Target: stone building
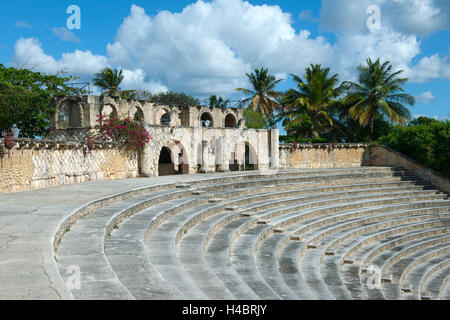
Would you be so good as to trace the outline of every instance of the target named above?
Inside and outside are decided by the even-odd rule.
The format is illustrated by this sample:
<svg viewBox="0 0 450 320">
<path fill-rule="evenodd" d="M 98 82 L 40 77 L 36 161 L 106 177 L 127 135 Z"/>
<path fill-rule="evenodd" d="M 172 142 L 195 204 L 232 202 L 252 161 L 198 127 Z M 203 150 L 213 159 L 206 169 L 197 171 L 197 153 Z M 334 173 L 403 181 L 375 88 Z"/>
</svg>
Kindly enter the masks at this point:
<svg viewBox="0 0 450 320">
<path fill-rule="evenodd" d="M 183 174 L 245 170 L 253 170 L 276 169 L 279 165 L 279 136 L 278 129 L 267 130 L 263 129 L 246 129 L 242 108 L 213 108 L 202 106 L 193 107 L 189 106 L 160 105 L 144 101 L 115 98 L 100 96 L 62 96 L 53 98 L 53 106 L 57 110 L 50 122 L 50 138 L 55 140 L 74 141 L 83 141 L 87 132 L 96 127 L 98 115 L 108 116 L 112 114 L 121 118 L 130 118 L 142 123 L 152 137 L 145 149 L 139 155 L 139 173 L 143 176 L 152 176 L 183 173 Z"/>
</svg>

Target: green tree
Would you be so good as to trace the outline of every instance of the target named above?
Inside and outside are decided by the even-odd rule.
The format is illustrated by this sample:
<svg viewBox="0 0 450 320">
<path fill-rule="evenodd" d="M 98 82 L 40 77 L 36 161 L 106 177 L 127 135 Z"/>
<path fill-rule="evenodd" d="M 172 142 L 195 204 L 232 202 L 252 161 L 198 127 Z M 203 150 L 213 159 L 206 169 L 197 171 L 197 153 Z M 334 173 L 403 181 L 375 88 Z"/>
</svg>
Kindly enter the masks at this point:
<svg viewBox="0 0 450 320">
<path fill-rule="evenodd" d="M 273 127 L 273 121 L 272 121 L 266 117 L 260 112 L 254 110 L 250 107 L 248 107 L 244 109 L 243 114 L 246 125 L 247 128 L 258 129 L 268 129 Z"/>
<path fill-rule="evenodd" d="M 341 88 L 337 87 L 338 79 L 338 74 L 330 75 L 330 68 L 325 68 L 318 64 L 307 67 L 305 71 L 304 80 L 298 76 L 292 74 L 293 79 L 297 84 L 297 90 L 293 89 L 288 90 L 284 95 L 282 102 L 284 108 L 281 117 L 288 130 L 294 130 L 296 134 L 303 135 L 309 138 L 322 136 L 326 131 L 331 129 L 333 125 L 333 119 L 328 112 L 339 103 L 337 99 L 341 92 Z"/>
<path fill-rule="evenodd" d="M 370 134 L 373 139 L 374 125 L 375 120 L 380 116 L 386 117 L 391 122 L 404 125 L 408 123 L 410 119 L 410 111 L 402 104 L 414 105 L 415 101 L 414 97 L 405 93 L 402 87 L 409 79 L 399 77 L 403 70 L 392 72 L 392 66 L 388 60 L 382 64 L 378 58 L 374 63 L 369 57 L 364 65 L 358 66 L 359 78 L 358 83 L 349 81 L 345 81 L 342 85 L 347 92 L 344 102 L 351 105 L 348 110 L 350 116 L 354 119 L 359 121 L 361 126 L 370 126 Z"/>
<path fill-rule="evenodd" d="M 0 64 L 0 131 L 11 132 L 15 127 L 19 132 L 19 136 L 33 138 L 39 136 L 44 136 L 48 133 L 50 116 L 56 111 L 51 105 L 51 100 L 53 96 L 64 95 L 71 95 L 86 94 L 85 90 L 70 87 L 66 82 L 76 80 L 76 78 L 59 74 L 55 75 L 47 75 L 39 72 L 35 72 L 25 69 L 7 68 Z"/>
<path fill-rule="evenodd" d="M 274 119 L 274 113 L 280 106 L 279 102 L 276 100 L 282 96 L 282 94 L 275 90 L 276 85 L 283 79 L 276 80 L 275 77 L 269 74 L 268 69 L 260 68 L 262 69 L 255 69 L 251 74 L 245 73 L 248 79 L 251 87 L 250 89 L 240 88 L 235 89 L 244 93 L 250 97 L 243 100 L 241 104 L 248 104 L 254 111 L 261 112 L 266 117 L 272 120 Z"/>
<path fill-rule="evenodd" d="M 101 88 L 106 96 L 115 97 L 120 97 L 123 99 L 134 99 L 136 90 L 121 90 L 120 86 L 124 79 L 123 70 L 113 69 L 109 67 L 104 67 L 106 68 L 102 69 L 97 73 L 94 76 L 93 82 L 95 86 Z"/>
<path fill-rule="evenodd" d="M 215 95 L 211 95 L 209 99 L 209 105 L 210 107 L 225 108 L 228 104 L 230 101 L 229 99 L 225 100 L 221 97 L 217 98 L 217 96 Z"/>
<path fill-rule="evenodd" d="M 164 105 L 169 105 L 190 106 L 196 106 L 200 104 L 199 100 L 182 92 L 166 91 L 168 92 L 161 92 L 157 94 L 151 94 L 144 91 L 139 94 L 145 99 L 142 99 L 147 101 Z"/>
<path fill-rule="evenodd" d="M 413 122 L 406 127 L 399 125 L 392 127 L 388 134 L 379 139 L 379 143 L 383 144 L 411 157 L 426 166 L 440 172 L 449 177 L 450 177 L 450 121 L 438 121 L 430 118 L 422 117 Z"/>
</svg>

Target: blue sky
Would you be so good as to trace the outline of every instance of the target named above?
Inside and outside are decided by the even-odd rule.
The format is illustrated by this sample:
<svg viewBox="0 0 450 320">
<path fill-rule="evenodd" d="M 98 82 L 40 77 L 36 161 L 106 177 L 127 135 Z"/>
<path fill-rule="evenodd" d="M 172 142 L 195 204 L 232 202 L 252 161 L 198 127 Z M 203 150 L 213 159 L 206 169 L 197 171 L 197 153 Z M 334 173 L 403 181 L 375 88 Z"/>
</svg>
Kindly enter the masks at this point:
<svg viewBox="0 0 450 320">
<path fill-rule="evenodd" d="M 186 92 L 200 98 L 215 94 L 235 99 L 241 98 L 233 89 L 246 85 L 245 73 L 262 65 L 284 80 L 278 89 L 284 90 L 293 86 L 288 73 L 302 75 L 305 67 L 311 63 L 320 63 L 329 67 L 343 80 L 355 80 L 355 67 L 369 56 L 390 60 L 396 69 L 403 68 L 410 81 L 405 87 L 406 91 L 418 97 L 416 105 L 410 109 L 414 115 L 425 115 L 442 119 L 450 117 L 450 58 L 449 54 L 450 32 L 450 5 L 448 0 L 361 0 L 357 2 L 349 0 L 298 1 L 276 0 L 255 0 L 247 2 L 241 0 L 185 1 L 61 1 L 28 1 L 1 2 L 0 64 L 30 67 L 36 70 L 51 73 L 61 70 L 80 76 L 82 81 L 91 81 L 93 74 L 106 65 L 126 69 L 125 88 L 144 88 L 154 92 L 170 89 Z M 81 30 L 69 30 L 66 25 L 68 5 L 77 4 L 81 10 Z M 366 11 L 367 7 L 374 4 L 380 8 L 380 26 L 375 30 L 368 30 L 367 19 L 371 16 Z"/>
</svg>

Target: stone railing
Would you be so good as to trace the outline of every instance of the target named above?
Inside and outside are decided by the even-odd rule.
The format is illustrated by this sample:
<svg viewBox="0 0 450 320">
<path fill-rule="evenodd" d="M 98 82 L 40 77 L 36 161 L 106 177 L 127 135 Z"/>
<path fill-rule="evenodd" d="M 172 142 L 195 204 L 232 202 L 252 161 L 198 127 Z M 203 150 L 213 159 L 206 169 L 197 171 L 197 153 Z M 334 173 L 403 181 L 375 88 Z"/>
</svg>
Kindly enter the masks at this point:
<svg viewBox="0 0 450 320">
<path fill-rule="evenodd" d="M 418 162 L 411 158 L 387 147 L 378 145 L 370 145 L 370 165 L 375 166 L 382 166 L 401 167 L 413 173 L 418 177 L 448 194 L 450 194 L 450 180 L 441 175 L 435 171 L 424 166 Z"/>
<path fill-rule="evenodd" d="M 355 167 L 369 165 L 369 151 L 368 153 L 369 144 L 344 144 L 340 143 L 334 144 L 330 143 L 306 144 L 288 143 L 290 144 L 280 144 L 280 167 L 285 169 L 294 168 L 328 168 L 351 167 Z"/>
<path fill-rule="evenodd" d="M 89 181 L 128 178 L 138 176 L 138 153 L 125 147 L 112 143 L 95 143 L 93 150 L 89 150 L 86 143 L 72 142 L 64 142 L 52 140 L 14 139 L 15 145 L 10 151 L 4 147 L 4 139 L 0 139 L 0 192 L 11 192 L 42 188 Z"/>
</svg>

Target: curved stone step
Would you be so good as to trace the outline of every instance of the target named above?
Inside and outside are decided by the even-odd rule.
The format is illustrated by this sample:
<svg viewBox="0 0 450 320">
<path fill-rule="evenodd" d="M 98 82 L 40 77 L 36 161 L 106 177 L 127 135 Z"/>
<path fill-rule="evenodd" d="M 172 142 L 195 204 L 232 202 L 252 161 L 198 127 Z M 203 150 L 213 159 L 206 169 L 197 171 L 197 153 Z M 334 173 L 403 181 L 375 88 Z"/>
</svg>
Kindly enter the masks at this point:
<svg viewBox="0 0 450 320">
<path fill-rule="evenodd" d="M 59 249 L 55 255 L 59 265 L 60 274 L 69 266 L 74 265 L 80 268 L 85 278 L 83 281 L 83 290 L 77 290 L 74 294 L 75 298 L 85 299 L 97 298 L 116 299 L 133 298 L 133 295 L 121 284 L 116 275 L 105 258 L 103 251 L 103 246 L 104 239 L 111 230 L 107 230 L 115 219 L 117 224 L 122 219 L 135 214 L 145 208 L 158 203 L 174 198 L 181 198 L 185 195 L 189 194 L 190 190 L 170 190 L 176 185 L 174 183 L 161 186 L 155 186 L 152 190 L 160 190 L 151 193 L 152 188 L 145 189 L 146 193 L 150 193 L 126 199 L 100 208 L 78 220 L 66 234 L 59 245 Z M 201 185 L 205 183 L 203 180 L 194 183 Z M 120 216 L 120 219 L 116 219 L 115 216 Z M 86 236 L 90 238 L 83 240 L 79 240 L 87 237 Z M 119 260 L 115 258 L 115 263 Z M 133 278 L 129 280 L 135 282 Z"/>
<path fill-rule="evenodd" d="M 196 221 L 196 223 L 200 223 L 200 228 L 196 228 L 194 227 L 195 232 L 201 232 L 206 230 L 209 226 L 205 228 L 204 226 L 202 229 L 201 223 L 205 220 L 199 219 L 197 216 L 193 218 L 193 220 L 200 220 L 200 222 Z M 190 260 L 195 261 L 197 259 L 201 260 L 203 257 L 200 256 L 198 251 L 197 258 L 191 257 L 193 251 L 195 247 L 194 243 L 191 246 L 191 250 L 188 251 L 192 253 L 190 254 L 188 259 L 192 259 Z M 197 246 L 202 238 L 201 236 L 193 236 L 194 239 L 197 239 Z M 200 273 L 200 277 L 202 273 L 201 271 L 194 267 L 195 268 L 191 268 L 192 272 L 195 272 Z M 188 230 L 188 235 L 191 233 L 188 227 L 184 230 Z M 387 191 L 392 189 L 390 188 L 386 188 L 388 189 L 379 189 Z M 199 212 L 198 216 L 204 215 L 204 213 Z M 210 221 L 213 219 L 209 219 L 207 223 L 211 223 Z M 302 192 L 309 191 L 307 190 L 302 190 Z M 270 197 L 269 193 L 266 197 Z M 186 261 L 187 264 L 189 264 L 189 261 Z M 183 243 L 182 239 L 180 243 Z M 223 214 L 219 215 L 222 216 Z M 377 186 L 379 186 L 378 183 Z M 182 250 L 179 251 L 182 252 Z M 310 189 L 313 190 L 315 189 Z M 183 229 L 185 228 L 180 228 Z"/>
<path fill-rule="evenodd" d="M 207 246 L 205 249 L 205 257 L 210 267 L 236 298 L 240 300 L 255 300 L 260 299 L 256 294 L 241 278 L 233 267 L 228 255 L 229 244 L 232 240 L 232 231 L 246 222 L 246 218 L 236 218 L 228 224 L 220 228 L 209 241 Z"/>
<path fill-rule="evenodd" d="M 233 242 L 234 246 L 229 249 L 231 262 L 236 271 L 239 275 L 254 292 L 263 300 L 278 300 L 283 298 L 275 292 L 264 280 L 260 275 L 257 269 L 254 257 L 254 250 L 253 248 L 256 241 L 261 230 L 265 229 L 265 225 L 259 225 L 249 230 L 245 233 L 239 236 L 239 238 Z"/>
<path fill-rule="evenodd" d="M 228 218 L 224 219 L 225 223 L 224 221 L 225 224 L 228 223 L 234 219 L 237 219 L 239 216 L 239 214 L 235 214 L 233 218 L 233 219 Z M 205 238 L 209 239 L 213 237 L 213 234 L 210 234 Z M 225 248 L 230 244 L 226 244 L 228 245 L 222 246 L 222 250 L 226 250 Z M 218 228 L 216 226 L 211 229 L 215 230 L 218 230 Z M 224 263 L 224 261 L 221 261 L 221 263 Z M 218 225 L 221 226 L 220 222 Z M 223 279 L 222 279 L 223 281 L 225 280 Z M 232 274 L 231 272 L 230 274 Z M 227 279 L 229 279 L 228 277 Z M 236 280 L 235 282 L 237 282 Z M 206 245 L 207 247 L 207 244 Z"/>
<path fill-rule="evenodd" d="M 273 234 L 271 237 L 261 243 L 257 251 L 256 264 L 259 272 L 264 280 L 271 288 L 274 291 L 282 298 L 292 300 L 298 299 L 298 296 L 284 283 L 279 271 L 278 252 L 279 243 L 284 239 L 284 234 Z"/>
<path fill-rule="evenodd" d="M 63 279 L 66 282 L 69 276 L 62 272 L 70 266 L 77 266 L 83 275 L 80 290 L 71 290 L 75 299 L 132 299 L 134 298 L 118 279 L 115 273 L 111 270 L 103 252 L 103 243 L 106 230 L 105 228 L 110 219 L 116 212 L 124 210 L 137 203 L 135 199 L 129 199 L 119 203 L 102 208 L 87 216 L 76 224 L 72 226 L 70 232 L 63 238 L 55 255 L 58 268 Z M 104 226 L 103 230 L 100 226 Z"/>
<path fill-rule="evenodd" d="M 328 249 L 329 244 L 342 236 L 341 232 L 349 229 L 353 232 L 363 229 L 367 229 L 370 224 L 373 229 L 385 225 L 391 225 L 392 222 L 379 223 L 382 221 L 407 216 L 411 212 L 403 212 L 386 214 L 370 215 L 366 217 L 355 219 L 359 215 L 357 210 L 357 214 L 347 213 L 339 215 L 339 219 L 327 218 L 305 226 L 293 234 L 302 234 L 304 243 L 312 243 L 321 242 L 321 247 L 315 250 L 306 250 L 307 246 L 303 246 L 299 254 L 299 263 L 304 265 L 306 264 L 310 269 L 315 268 L 317 269 L 314 274 L 316 283 L 321 282 L 325 283 L 336 299 L 351 299 L 351 295 L 346 289 L 337 271 L 336 261 L 332 261 L 336 256 L 335 250 Z M 325 255 L 330 258 L 323 261 Z M 308 230 L 308 234 L 304 233 Z"/>
<path fill-rule="evenodd" d="M 310 288 L 306 283 L 301 272 L 298 267 L 297 258 L 301 249 L 297 242 L 293 241 L 284 246 L 280 254 L 279 261 L 279 271 L 283 281 L 296 295 L 299 299 L 306 300 L 313 300 L 317 297 L 311 292 Z"/>
<path fill-rule="evenodd" d="M 445 236 L 437 235 L 439 236 L 431 236 L 424 239 L 416 239 L 403 243 L 384 252 L 375 259 L 373 260 L 375 265 L 381 266 L 382 274 L 392 274 L 392 283 L 383 285 L 383 292 L 385 297 L 390 300 L 394 300 L 402 299 L 402 290 L 405 286 L 405 284 L 410 284 L 409 288 L 411 292 L 417 291 L 419 294 L 418 284 L 409 280 L 408 282 L 407 280 L 413 266 L 421 263 L 423 255 L 427 253 L 429 250 L 448 245 L 446 243 L 450 238 Z"/>
<path fill-rule="evenodd" d="M 434 266 L 430 269 L 427 272 L 422 278 L 421 280 L 419 292 L 423 292 L 428 291 L 435 297 L 439 299 L 442 288 L 450 274 L 450 257 L 446 258 L 440 263 Z"/>
<path fill-rule="evenodd" d="M 450 277 L 447 276 L 447 277 L 441 288 L 439 296 L 441 300 L 450 300 Z"/>
<path fill-rule="evenodd" d="M 259 227 L 250 228 L 256 224 L 251 222 L 249 223 L 248 223 L 238 231 L 234 237 L 235 238 L 249 231 L 252 233 L 254 232 L 253 229 Z M 251 280 L 249 277 L 248 281 L 254 285 L 255 287 L 260 288 L 260 287 L 264 288 L 262 294 L 265 294 L 265 289 L 266 285 L 267 284 L 262 281 L 261 280 L 262 284 L 259 284 L 259 287 L 253 284 L 255 281 L 256 276 L 253 274 L 256 274 L 257 270 L 253 270 L 252 276 Z M 250 253 L 248 251 L 247 254 L 238 262 L 241 263 L 243 259 L 248 259 L 250 260 L 246 262 L 246 265 L 251 267 L 246 267 L 248 268 L 253 267 L 254 263 Z M 325 296 L 328 300 L 332 296 L 326 293 L 327 292 L 325 288 L 322 288 L 322 292 L 318 292 L 319 296 L 319 298 L 324 298 Z M 298 217 L 296 213 L 294 213 L 293 215 L 292 213 L 294 221 L 300 220 L 304 217 Z M 248 276 L 248 271 L 247 269 L 243 276 L 244 278 Z M 250 238 L 251 238 L 253 242 L 257 243 L 257 240 L 252 239 L 250 234 Z M 286 220 L 290 221 L 291 224 L 293 222 L 292 218 Z M 281 218 L 282 219 L 286 219 L 284 214 Z M 312 283 L 311 285 L 316 286 L 318 285 Z M 275 215 L 271 214 L 270 214 L 272 218 Z M 230 249 L 230 252 L 232 252 L 232 249 Z M 232 243 L 230 247 L 232 248 Z M 255 248 L 256 252 L 257 248 Z"/>
<path fill-rule="evenodd" d="M 126 297 L 130 299 L 135 298 L 119 280 L 116 274 L 107 260 L 104 253 L 104 240 L 110 233 L 114 224 L 127 217 L 135 214 L 146 208 L 159 203 L 163 203 L 170 199 L 182 199 L 184 195 L 190 194 L 188 190 L 174 190 L 175 184 L 171 183 L 164 186 L 157 186 L 153 188 L 154 192 L 148 189 L 149 194 L 145 194 L 130 198 L 102 207 L 79 219 L 63 237 L 55 256 L 60 273 L 64 278 L 63 271 L 70 265 L 78 266 L 84 276 L 82 289 L 73 292 L 74 298 L 87 299 L 122 299 Z M 199 184 L 204 183 L 199 180 Z"/>
<path fill-rule="evenodd" d="M 414 281 L 419 289 L 417 291 L 421 293 L 426 292 L 430 292 L 432 298 L 437 300 L 441 299 L 441 289 L 450 273 L 450 255 L 446 254 L 448 255 L 438 257 L 432 261 L 426 266 L 427 270 L 426 270 L 424 275 L 422 274 L 420 282 Z M 415 297 L 419 300 L 420 295 Z M 413 279 L 414 275 L 410 278 Z M 416 277 L 419 278 L 419 276 Z"/>
<path fill-rule="evenodd" d="M 369 201 L 393 205 L 418 200 L 442 199 L 442 195 L 431 195 L 435 191 L 425 191 L 403 172 L 385 168 L 345 169 L 335 170 L 300 170 L 279 172 L 275 175 L 253 174 L 240 174 L 217 177 L 194 178 L 183 185 L 167 184 L 164 191 L 147 190 L 147 194 L 118 202 L 77 217 L 78 221 L 64 237 L 60 244 L 61 272 L 70 262 L 87 261 L 82 266 L 89 278 L 84 289 L 78 293 L 79 297 L 115 299 L 177 299 L 181 298 L 196 299 L 257 299 L 263 297 L 270 299 L 288 298 L 292 299 L 301 294 L 290 290 L 285 284 L 279 271 L 270 275 L 280 253 L 279 243 L 283 241 L 284 233 L 269 236 L 266 243 L 259 238 L 273 227 L 259 223 L 258 219 L 289 227 L 298 222 L 297 211 L 321 209 L 325 211 L 339 203 L 345 206 L 345 197 L 352 199 L 352 204 L 360 208 L 368 206 Z M 82 240 L 83 233 L 88 234 L 85 251 L 76 256 L 75 238 L 78 234 Z M 226 241 L 229 247 L 225 247 L 225 255 L 210 255 L 214 250 L 223 251 L 215 244 L 221 239 L 214 236 L 230 237 L 229 231 L 233 236 Z M 252 219 L 240 218 L 242 213 L 254 212 Z M 232 251 L 240 248 L 244 254 L 239 259 Z M 213 196 L 223 198 L 217 203 L 208 203 Z M 242 267 L 247 260 L 247 270 L 257 271 L 247 275 Z M 218 263 L 224 263 L 225 273 L 218 267 Z M 338 187 L 344 183 L 348 183 L 341 192 Z M 246 247 L 246 236 L 253 242 Z M 255 289 L 261 294 L 255 296 Z M 242 280 L 243 274 L 248 283 Z M 270 231 L 283 232 L 282 229 Z M 365 178 L 368 184 L 362 184 Z M 269 256 L 271 261 L 263 258 Z M 242 294 L 236 294 L 239 289 Z"/>
<path fill-rule="evenodd" d="M 432 221 L 421 223 L 384 232 L 373 237 L 378 239 L 386 239 L 380 243 L 383 243 L 377 247 L 366 255 L 364 258 L 360 259 L 360 266 L 365 267 L 371 265 L 371 261 L 381 253 L 388 249 L 396 246 L 416 239 L 428 237 L 442 233 L 444 234 L 449 220 L 445 221 Z M 385 299 L 383 292 L 380 288 L 368 288 L 366 280 L 367 276 L 363 275 L 361 277 L 361 282 L 369 297 L 377 299 Z M 421 229 L 424 229 L 427 228 L 431 231 L 417 232 Z M 388 238 L 390 236 L 395 238 L 392 240 Z"/>
<path fill-rule="evenodd" d="M 434 266 L 438 265 L 443 261 L 447 260 L 450 256 L 450 244 L 448 235 L 446 241 L 434 244 L 431 243 L 426 247 L 416 253 L 409 262 L 402 272 L 401 283 L 407 283 L 411 285 L 411 294 L 401 296 L 405 299 L 420 299 L 422 293 L 429 290 L 422 290 L 421 286 L 421 282 L 428 271 Z M 439 290 L 438 286 L 437 293 L 433 287 L 434 294 L 431 294 L 434 300 L 438 298 Z"/>
<path fill-rule="evenodd" d="M 379 245 L 378 241 L 382 241 L 390 234 L 399 233 L 403 232 L 403 228 L 396 228 L 392 233 L 393 221 L 378 223 L 372 225 L 360 227 L 340 235 L 337 239 L 327 246 L 326 250 L 333 250 L 337 252 L 334 256 L 324 257 L 321 259 L 327 259 L 331 275 L 337 278 L 340 277 L 354 299 L 368 299 L 362 287 L 360 281 L 360 267 L 361 261 L 368 252 Z M 401 221 L 414 225 L 416 221 L 427 220 L 428 216 L 418 215 L 420 216 L 409 218 L 400 218 L 397 224 Z M 350 265 L 347 264 L 345 268 L 341 268 L 345 259 L 354 260 L 354 264 Z M 335 268 L 331 268 L 334 263 Z"/>
</svg>

